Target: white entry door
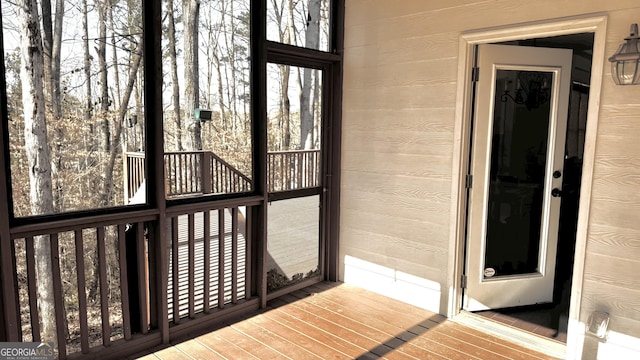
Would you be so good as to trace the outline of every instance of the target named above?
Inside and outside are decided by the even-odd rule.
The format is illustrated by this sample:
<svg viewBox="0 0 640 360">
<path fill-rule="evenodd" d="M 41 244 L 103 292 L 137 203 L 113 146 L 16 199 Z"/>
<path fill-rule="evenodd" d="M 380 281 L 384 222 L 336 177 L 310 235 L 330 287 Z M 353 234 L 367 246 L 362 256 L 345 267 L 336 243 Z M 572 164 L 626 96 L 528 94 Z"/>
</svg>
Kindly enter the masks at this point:
<svg viewBox="0 0 640 360">
<path fill-rule="evenodd" d="M 545 303 L 553 301 L 553 292 L 566 127 L 570 89 L 572 50 L 499 45 L 480 45 L 478 51 L 479 72 L 477 85 L 472 144 L 466 259 L 466 286 L 463 306 L 465 310 L 472 311 Z"/>
</svg>

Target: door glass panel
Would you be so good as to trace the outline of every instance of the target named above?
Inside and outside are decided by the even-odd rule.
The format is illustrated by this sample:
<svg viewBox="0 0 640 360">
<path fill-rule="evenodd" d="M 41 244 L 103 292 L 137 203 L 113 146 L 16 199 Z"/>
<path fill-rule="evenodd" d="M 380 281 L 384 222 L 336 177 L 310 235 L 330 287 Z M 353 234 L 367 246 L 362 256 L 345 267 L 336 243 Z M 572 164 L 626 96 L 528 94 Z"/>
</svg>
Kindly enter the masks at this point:
<svg viewBox="0 0 640 360">
<path fill-rule="evenodd" d="M 321 148 L 322 110 L 322 70 L 278 64 L 267 64 L 268 92 L 267 104 L 268 108 L 267 171 L 268 192 L 279 192 L 320 187 L 320 152 Z"/>
<path fill-rule="evenodd" d="M 267 230 L 268 245 L 267 268 L 267 291 L 271 292 L 319 275 L 319 233 L 320 196 L 316 195 L 270 202 L 268 209 Z"/>
<path fill-rule="evenodd" d="M 543 195 L 545 180 L 550 109 L 550 88 L 554 75 L 550 72 L 507 70 L 497 70 L 490 166 L 484 275 L 485 279 L 496 276 L 514 275 L 539 272 L 541 221 L 543 213 Z"/>
<path fill-rule="evenodd" d="M 322 70 L 271 63 L 267 65 L 267 97 L 268 117 L 267 140 L 267 182 L 269 195 L 277 195 L 279 200 L 271 201 L 267 209 L 267 291 L 272 292 L 311 278 L 318 277 L 320 273 L 320 250 L 321 246 L 320 225 L 320 174 L 322 114 Z"/>
</svg>

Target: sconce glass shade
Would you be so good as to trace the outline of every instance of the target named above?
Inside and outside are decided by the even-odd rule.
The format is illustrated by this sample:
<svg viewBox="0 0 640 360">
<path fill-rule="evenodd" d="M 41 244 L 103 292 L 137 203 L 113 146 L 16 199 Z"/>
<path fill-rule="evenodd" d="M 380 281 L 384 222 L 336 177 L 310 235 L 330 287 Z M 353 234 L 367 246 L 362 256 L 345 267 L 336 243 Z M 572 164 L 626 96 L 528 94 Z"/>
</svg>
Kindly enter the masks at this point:
<svg viewBox="0 0 640 360">
<path fill-rule="evenodd" d="M 640 84 L 640 38 L 638 35 L 638 24 L 632 24 L 630 31 L 630 36 L 625 38 L 625 42 L 621 44 L 615 54 L 610 57 L 612 77 L 614 81 L 617 85 L 631 85 Z"/>
</svg>

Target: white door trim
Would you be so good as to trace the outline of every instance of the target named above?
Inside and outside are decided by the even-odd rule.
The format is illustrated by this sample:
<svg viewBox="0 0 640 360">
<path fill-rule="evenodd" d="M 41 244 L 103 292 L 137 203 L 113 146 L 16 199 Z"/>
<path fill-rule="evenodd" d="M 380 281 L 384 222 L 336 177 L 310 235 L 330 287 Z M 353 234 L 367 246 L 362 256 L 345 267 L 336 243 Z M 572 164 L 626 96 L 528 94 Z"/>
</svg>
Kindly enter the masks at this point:
<svg viewBox="0 0 640 360">
<path fill-rule="evenodd" d="M 530 38 L 536 38 L 589 32 L 594 33 L 594 44 L 586 131 L 578 219 L 575 254 L 567 339 L 567 358 L 572 359 L 581 353 L 584 328 L 579 319 L 589 218 L 597 130 L 599 115 L 599 107 L 605 61 L 605 47 L 607 18 L 606 14 L 591 14 L 589 15 L 534 22 L 465 32 L 460 36 L 459 50 L 452 174 L 450 230 L 448 280 L 448 299 L 447 316 L 453 319 L 460 311 L 462 302 L 461 279 L 464 261 L 464 228 L 466 220 L 466 200 L 465 177 L 469 162 L 468 157 L 470 146 L 470 130 L 472 103 L 471 69 L 473 64 L 474 45 Z"/>
</svg>

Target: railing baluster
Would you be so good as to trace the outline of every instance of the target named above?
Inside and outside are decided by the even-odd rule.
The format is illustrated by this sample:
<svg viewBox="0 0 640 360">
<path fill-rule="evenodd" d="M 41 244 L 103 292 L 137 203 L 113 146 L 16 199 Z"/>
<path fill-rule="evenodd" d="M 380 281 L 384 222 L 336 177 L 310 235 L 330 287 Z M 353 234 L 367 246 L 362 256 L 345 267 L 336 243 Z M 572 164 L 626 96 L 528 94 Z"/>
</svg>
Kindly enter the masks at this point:
<svg viewBox="0 0 640 360">
<path fill-rule="evenodd" d="M 171 234 L 172 240 L 172 270 L 173 282 L 172 286 L 173 296 L 173 320 L 175 324 L 179 324 L 180 320 L 179 309 L 179 255 L 178 251 L 179 249 L 178 239 L 179 225 L 178 216 L 176 216 L 171 218 L 172 230 Z"/>
<path fill-rule="evenodd" d="M 295 155 L 289 157 L 289 179 L 288 186 L 287 190 L 290 190 L 295 189 L 296 173 L 296 162 L 297 156 Z"/>
<path fill-rule="evenodd" d="M 37 301 L 37 292 L 35 256 L 35 245 L 33 237 L 27 237 L 25 240 L 27 268 L 27 282 L 29 298 L 30 316 L 32 331 L 32 341 L 37 342 L 41 342 L 41 334 Z M 15 244 L 14 246 L 14 253 L 15 251 Z"/>
<path fill-rule="evenodd" d="M 186 175 L 186 187 L 185 191 L 188 193 L 193 193 L 194 191 L 194 179 L 197 175 L 197 174 L 194 168 L 194 161 L 193 154 L 187 154 L 185 158 L 187 162 L 186 169 L 185 177 Z"/>
<path fill-rule="evenodd" d="M 252 259 L 253 255 L 252 250 L 253 245 L 252 238 L 253 222 L 252 215 L 253 211 L 253 207 L 247 206 L 245 209 L 245 230 L 244 234 L 245 238 L 245 278 L 244 280 L 245 284 L 244 288 L 245 294 L 244 298 L 248 298 L 252 296 L 253 282 L 254 281 L 252 276 L 253 270 L 253 266 Z"/>
<path fill-rule="evenodd" d="M 135 181 L 134 179 L 132 182 L 133 176 L 132 178 L 131 164 L 132 160 L 129 156 L 129 154 L 125 154 L 123 161 L 123 169 L 124 199 L 127 204 L 130 197 L 132 185 Z"/>
<path fill-rule="evenodd" d="M 194 305 L 195 291 L 195 240 L 194 231 L 195 225 L 194 218 L 194 214 L 190 213 L 188 216 L 188 313 L 190 318 L 193 318 L 195 315 Z"/>
<path fill-rule="evenodd" d="M 202 172 L 201 176 L 202 180 L 203 188 L 202 192 L 206 194 L 214 192 L 212 188 L 211 165 L 211 157 L 209 152 L 203 152 L 203 159 L 201 169 L 202 167 Z"/>
<path fill-rule="evenodd" d="M 128 197 L 132 197 L 135 192 L 135 186 L 139 181 L 137 173 L 137 168 L 135 159 L 132 159 L 132 161 L 128 163 L 129 167 L 130 173 L 129 173 L 133 180 L 132 184 L 129 190 Z"/>
<path fill-rule="evenodd" d="M 84 244 L 82 230 L 76 230 L 74 234 L 75 240 L 76 271 L 77 273 L 77 283 L 78 293 L 80 330 L 81 334 L 81 349 L 82 353 L 88 353 L 89 349 L 89 342 L 88 321 L 87 310 L 86 287 L 85 271 L 84 252 Z"/>
<path fill-rule="evenodd" d="M 320 153 L 319 151 L 315 153 L 314 169 L 313 173 L 314 175 L 315 182 L 315 186 L 320 186 L 320 160 L 321 162 Z"/>
<path fill-rule="evenodd" d="M 224 192 L 225 188 L 225 184 L 223 170 L 223 165 L 220 163 L 218 163 L 218 167 L 217 171 L 216 171 L 219 176 L 219 180 L 221 185 L 221 192 Z"/>
<path fill-rule="evenodd" d="M 120 224 L 118 227 L 118 248 L 119 256 L 120 278 L 121 303 L 122 309 L 123 324 L 124 340 L 131 340 L 131 332 L 130 303 L 128 285 L 127 257 L 126 250 L 126 225 Z"/>
<path fill-rule="evenodd" d="M 181 188 L 179 193 L 187 193 L 190 191 L 189 188 L 189 180 L 190 182 L 189 175 L 190 171 L 189 166 L 189 158 L 187 154 L 183 155 L 185 156 L 179 156 L 180 161 L 181 163 L 179 164 L 181 177 L 181 183 L 180 181 Z"/>
<path fill-rule="evenodd" d="M 175 155 L 172 155 L 170 160 L 171 164 L 170 165 L 172 170 L 173 176 L 173 180 L 171 184 L 169 185 L 169 189 L 171 189 L 171 195 L 179 194 L 178 193 L 178 189 L 180 178 L 180 174 L 177 172 L 181 170 L 177 164 L 178 161 Z"/>
<path fill-rule="evenodd" d="M 297 161 L 294 171 L 298 172 L 297 173 L 296 180 L 296 188 L 301 188 L 305 186 L 302 181 L 303 180 L 302 173 L 303 161 L 304 157 L 304 153 L 298 153 L 296 157 L 296 161 Z"/>
<path fill-rule="evenodd" d="M 234 206 L 231 210 L 232 228 L 232 254 L 231 258 L 232 262 L 232 303 L 237 303 L 238 297 L 237 298 L 238 286 L 238 244 L 237 245 L 238 237 L 238 208 Z"/>
<path fill-rule="evenodd" d="M 194 171 L 195 175 L 196 176 L 192 176 L 192 192 L 195 193 L 202 192 L 202 187 L 201 180 L 202 178 L 200 173 L 199 160 L 201 160 L 201 158 L 200 154 L 192 154 L 191 158 L 192 160 L 192 167 Z"/>
<path fill-rule="evenodd" d="M 273 188 L 273 155 L 271 154 L 267 154 L 267 176 L 268 180 L 267 187 L 267 191 L 271 192 Z"/>
<path fill-rule="evenodd" d="M 140 326 L 142 334 L 147 334 L 149 325 L 148 302 L 148 295 L 147 290 L 148 276 L 147 269 L 148 263 L 145 249 L 144 228 L 144 223 L 139 221 L 136 225 L 137 265 L 138 263 L 138 289 L 139 297 L 140 319 Z"/>
<path fill-rule="evenodd" d="M 184 157 L 184 167 L 181 166 L 182 170 L 182 174 L 184 181 L 184 189 L 180 192 L 183 193 L 190 193 L 191 191 L 191 161 L 190 163 L 191 158 L 190 158 L 189 154 L 185 154 Z"/>
<path fill-rule="evenodd" d="M 219 248 L 218 255 L 219 259 L 218 260 L 218 307 L 223 308 L 225 303 L 224 299 L 225 271 L 225 222 L 224 209 L 218 209 L 218 244 Z"/>
<path fill-rule="evenodd" d="M 182 183 L 184 179 L 183 172 L 184 166 L 183 168 L 182 162 L 183 164 L 183 158 L 181 155 L 177 155 L 177 165 L 175 162 L 174 165 L 179 175 L 179 179 L 176 179 L 176 194 L 180 194 L 184 192 L 183 189 Z"/>
<path fill-rule="evenodd" d="M 110 327 L 109 316 L 108 288 L 106 266 L 105 228 L 101 225 L 97 230 L 99 275 L 100 294 L 101 304 L 102 330 L 103 345 L 106 347 L 110 345 L 110 335 L 111 331 Z"/>
<path fill-rule="evenodd" d="M 200 161 L 203 161 L 203 154 L 201 151 L 200 153 L 194 154 L 193 157 L 193 166 L 196 173 L 197 175 L 192 179 L 195 181 L 195 185 L 194 192 L 197 192 L 204 193 L 204 187 L 202 182 L 203 180 L 203 175 L 201 172 Z"/>
<path fill-rule="evenodd" d="M 204 211 L 203 231 L 204 235 L 203 244 L 204 267 L 203 282 L 203 311 L 208 314 L 210 307 L 210 232 L 211 228 L 210 223 L 210 218 L 211 214 L 209 210 Z"/>
<path fill-rule="evenodd" d="M 59 250 L 58 233 L 48 235 L 50 238 L 52 269 L 54 300 L 58 349 L 58 358 L 62 360 L 67 358 L 65 333 L 64 310 L 63 291 L 60 268 L 59 257 Z"/>
<path fill-rule="evenodd" d="M 309 187 L 316 186 L 316 185 L 313 180 L 313 176 L 314 170 L 313 162 L 315 155 L 315 153 L 309 153 L 306 158 L 305 162 L 306 174 L 307 183 Z"/>
<path fill-rule="evenodd" d="M 172 168 L 171 163 L 171 156 L 166 154 L 165 159 L 165 163 L 164 163 L 166 182 L 165 191 L 166 195 L 171 195 L 172 193 L 172 187 L 175 182 L 175 175 Z"/>
</svg>

